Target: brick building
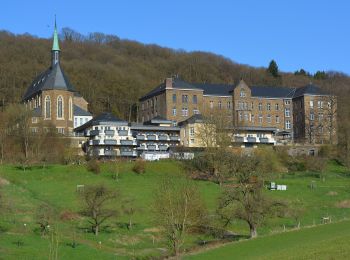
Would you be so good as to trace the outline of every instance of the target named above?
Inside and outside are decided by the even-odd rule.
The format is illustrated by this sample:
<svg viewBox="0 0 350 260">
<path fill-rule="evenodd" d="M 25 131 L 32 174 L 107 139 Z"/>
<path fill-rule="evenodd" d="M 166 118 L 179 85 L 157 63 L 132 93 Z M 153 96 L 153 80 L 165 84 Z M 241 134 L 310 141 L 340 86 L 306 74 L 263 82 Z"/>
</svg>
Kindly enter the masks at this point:
<svg viewBox="0 0 350 260">
<path fill-rule="evenodd" d="M 269 143 L 274 144 L 278 142 L 323 143 L 336 142 L 336 97 L 328 94 L 318 87 L 310 84 L 304 87 L 296 88 L 257 86 L 249 86 L 242 80 L 236 85 L 224 84 L 190 83 L 177 78 L 167 78 L 164 82 L 148 93 L 140 98 L 139 121 L 144 122 L 160 115 L 176 124 L 200 114 L 210 117 L 223 117 L 232 133 L 232 140 L 247 143 Z M 187 143 L 191 142 L 190 138 Z"/>
<path fill-rule="evenodd" d="M 45 71 L 37 76 L 28 88 L 23 97 L 23 103 L 27 105 L 27 107 L 33 111 L 33 115 L 31 125 L 32 132 L 38 132 L 40 126 L 56 128 L 58 133 L 64 135 L 71 135 L 74 128 L 90 120 L 92 117 L 88 110 L 88 103 L 75 89 L 61 67 L 60 62 L 60 55 L 61 53 L 56 26 L 55 24 L 53 39 L 53 44 L 51 52 L 51 66 Z"/>
</svg>

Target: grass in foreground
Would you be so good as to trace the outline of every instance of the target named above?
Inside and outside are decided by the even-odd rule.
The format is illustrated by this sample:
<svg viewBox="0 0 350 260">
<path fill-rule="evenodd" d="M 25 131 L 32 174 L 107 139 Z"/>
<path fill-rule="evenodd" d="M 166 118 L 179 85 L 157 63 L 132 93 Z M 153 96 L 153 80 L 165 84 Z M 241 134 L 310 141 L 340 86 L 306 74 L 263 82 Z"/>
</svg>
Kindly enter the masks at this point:
<svg viewBox="0 0 350 260">
<path fill-rule="evenodd" d="M 183 258 L 186 259 L 199 259 L 203 260 L 208 259 L 292 259 L 348 259 L 350 256 L 350 246 L 348 242 L 350 241 L 350 221 L 343 221 L 338 223 L 330 224 L 307 228 L 296 231 L 291 231 L 269 236 L 263 236 L 253 240 L 248 240 L 231 243 L 221 247 L 203 252 L 195 255 L 190 255 Z"/>
</svg>

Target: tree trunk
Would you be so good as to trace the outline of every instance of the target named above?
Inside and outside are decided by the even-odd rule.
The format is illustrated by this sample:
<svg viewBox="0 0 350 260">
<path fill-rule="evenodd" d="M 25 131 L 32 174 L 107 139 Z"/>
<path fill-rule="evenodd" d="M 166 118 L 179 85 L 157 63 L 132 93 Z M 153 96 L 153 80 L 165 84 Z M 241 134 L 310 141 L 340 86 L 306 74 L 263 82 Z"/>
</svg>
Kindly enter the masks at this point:
<svg viewBox="0 0 350 260">
<path fill-rule="evenodd" d="M 94 232 L 96 236 L 98 236 L 99 230 L 99 225 L 95 225 L 94 228 Z"/>
<path fill-rule="evenodd" d="M 256 238 L 258 236 L 256 228 L 257 227 L 253 224 L 249 224 L 250 230 L 250 237 L 252 238 Z"/>
<path fill-rule="evenodd" d="M 132 221 L 130 217 L 129 222 L 129 228 L 131 231 L 132 227 Z"/>
</svg>

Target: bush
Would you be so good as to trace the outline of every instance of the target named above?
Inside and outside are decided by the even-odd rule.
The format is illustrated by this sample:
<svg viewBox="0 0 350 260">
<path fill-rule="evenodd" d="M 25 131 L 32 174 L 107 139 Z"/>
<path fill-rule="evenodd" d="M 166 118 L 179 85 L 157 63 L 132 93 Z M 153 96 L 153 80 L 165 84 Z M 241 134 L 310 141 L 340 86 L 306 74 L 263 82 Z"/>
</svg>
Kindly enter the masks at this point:
<svg viewBox="0 0 350 260">
<path fill-rule="evenodd" d="M 145 173 L 146 169 L 146 161 L 145 161 L 141 159 L 137 159 L 132 169 L 134 173 L 141 174 Z"/>
<path fill-rule="evenodd" d="M 87 166 L 87 170 L 96 174 L 99 174 L 101 171 L 99 162 L 95 159 L 91 159 L 93 160 L 88 161 Z"/>
<path fill-rule="evenodd" d="M 325 169 L 327 164 L 327 160 L 325 158 L 319 157 L 310 156 L 305 158 L 305 169 L 310 172 L 323 172 Z"/>
</svg>

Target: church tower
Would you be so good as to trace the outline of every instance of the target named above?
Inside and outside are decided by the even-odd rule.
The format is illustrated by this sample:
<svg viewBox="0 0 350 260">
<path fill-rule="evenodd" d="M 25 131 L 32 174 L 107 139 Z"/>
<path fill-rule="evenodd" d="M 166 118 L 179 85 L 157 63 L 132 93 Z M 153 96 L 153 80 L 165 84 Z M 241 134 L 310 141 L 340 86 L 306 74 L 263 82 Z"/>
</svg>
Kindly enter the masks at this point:
<svg viewBox="0 0 350 260">
<path fill-rule="evenodd" d="M 87 103 L 70 82 L 68 78 L 61 67 L 60 60 L 61 51 L 59 45 L 59 39 L 57 31 L 56 19 L 53 36 L 53 40 L 51 52 L 51 65 L 47 70 L 37 76 L 27 90 L 23 98 L 23 102 L 33 111 L 32 126 L 33 132 L 37 132 L 39 129 L 39 125 L 44 127 L 56 129 L 57 133 L 66 136 L 72 134 L 75 126 L 74 122 L 77 121 L 76 116 L 87 115 L 91 115 L 87 110 Z"/>
</svg>

